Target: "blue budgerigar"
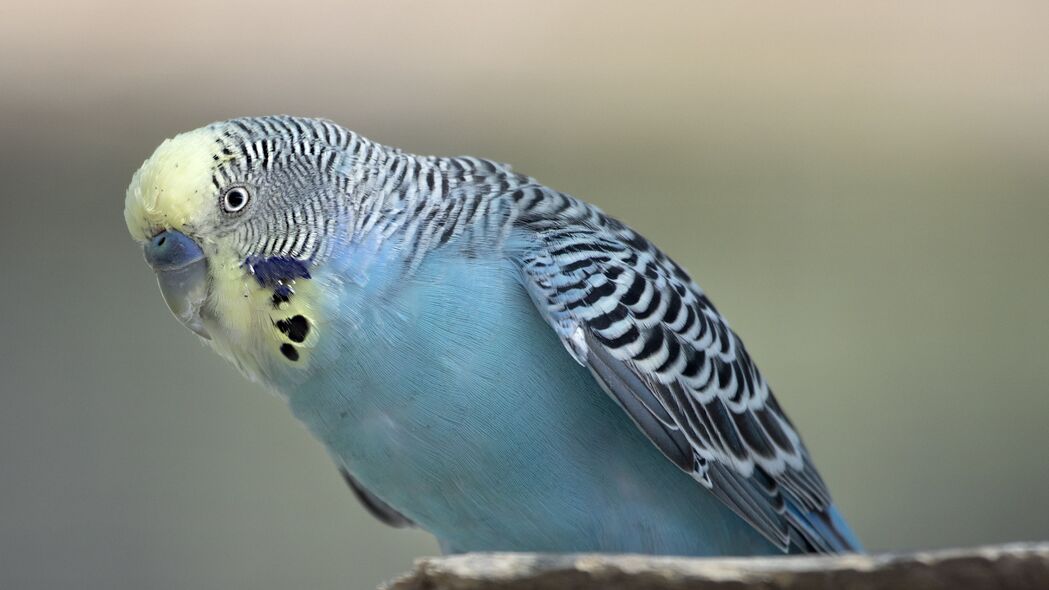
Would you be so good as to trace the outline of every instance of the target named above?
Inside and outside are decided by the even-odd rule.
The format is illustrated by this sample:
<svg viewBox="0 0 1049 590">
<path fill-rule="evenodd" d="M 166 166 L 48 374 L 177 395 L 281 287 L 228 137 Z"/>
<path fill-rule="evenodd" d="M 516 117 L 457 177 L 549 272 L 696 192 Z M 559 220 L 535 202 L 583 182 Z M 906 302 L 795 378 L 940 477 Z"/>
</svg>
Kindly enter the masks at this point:
<svg viewBox="0 0 1049 590">
<path fill-rule="evenodd" d="M 158 277 L 163 296 L 176 317 L 248 376 L 276 391 L 326 448 L 362 503 L 391 526 L 419 526 L 434 534 L 445 551 L 631 552 L 705 556 L 857 551 L 860 546 L 836 508 L 805 447 L 735 333 L 686 271 L 639 234 L 595 207 L 494 162 L 470 157 L 422 157 L 379 145 L 326 120 L 278 116 L 229 120 L 165 140 L 135 174 L 126 195 L 125 221 Z"/>
</svg>

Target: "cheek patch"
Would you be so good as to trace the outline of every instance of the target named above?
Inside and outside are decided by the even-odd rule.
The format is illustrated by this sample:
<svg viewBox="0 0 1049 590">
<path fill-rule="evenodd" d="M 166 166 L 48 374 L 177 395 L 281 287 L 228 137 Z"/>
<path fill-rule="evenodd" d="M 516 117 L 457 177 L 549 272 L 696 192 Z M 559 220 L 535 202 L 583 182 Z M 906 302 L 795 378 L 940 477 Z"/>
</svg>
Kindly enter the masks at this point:
<svg viewBox="0 0 1049 590">
<path fill-rule="evenodd" d="M 271 299 L 272 304 L 275 309 L 280 309 L 280 306 L 289 302 L 293 293 L 293 291 L 289 285 L 281 284 L 274 289 Z"/>
<path fill-rule="evenodd" d="M 274 288 L 288 285 L 299 279 L 307 279 L 311 278 L 306 262 L 294 258 L 281 256 L 273 257 L 262 257 L 252 256 L 245 259 L 244 264 L 260 286 L 266 288 Z"/>
<path fill-rule="evenodd" d="M 311 297 L 311 275 L 306 261 L 285 257 L 249 257 L 243 261 L 243 268 L 247 270 L 258 285 L 263 288 L 266 296 L 264 305 L 272 307 L 269 318 L 272 326 L 277 330 L 268 332 L 269 340 L 286 360 L 304 367 L 308 364 L 310 350 L 317 344 L 316 323 L 306 315 Z"/>
</svg>

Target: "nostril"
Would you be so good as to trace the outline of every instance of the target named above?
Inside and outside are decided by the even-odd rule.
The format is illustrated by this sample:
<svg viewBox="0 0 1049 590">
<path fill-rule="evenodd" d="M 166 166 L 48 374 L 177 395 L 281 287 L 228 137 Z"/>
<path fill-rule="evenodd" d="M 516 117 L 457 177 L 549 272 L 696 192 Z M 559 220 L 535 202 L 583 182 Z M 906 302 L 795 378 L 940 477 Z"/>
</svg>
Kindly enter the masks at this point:
<svg viewBox="0 0 1049 590">
<path fill-rule="evenodd" d="M 203 253 L 197 243 L 185 235 L 177 231 L 167 230 L 151 238 L 144 246 L 144 255 L 148 264 L 156 270 L 172 270 L 182 268 L 191 263 L 204 258 Z"/>
</svg>

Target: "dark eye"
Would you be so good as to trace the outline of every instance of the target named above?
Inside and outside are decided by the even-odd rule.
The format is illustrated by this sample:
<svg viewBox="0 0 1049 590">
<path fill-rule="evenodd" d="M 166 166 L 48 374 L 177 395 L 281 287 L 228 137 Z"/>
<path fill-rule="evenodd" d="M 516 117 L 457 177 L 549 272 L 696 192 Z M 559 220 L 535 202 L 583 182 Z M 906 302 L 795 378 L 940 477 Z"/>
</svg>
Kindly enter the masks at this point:
<svg viewBox="0 0 1049 590">
<path fill-rule="evenodd" d="M 250 199 L 250 195 L 246 189 L 242 187 L 232 187 L 225 192 L 222 199 L 222 206 L 225 211 L 231 213 L 237 212 L 243 209 L 248 203 Z"/>
</svg>

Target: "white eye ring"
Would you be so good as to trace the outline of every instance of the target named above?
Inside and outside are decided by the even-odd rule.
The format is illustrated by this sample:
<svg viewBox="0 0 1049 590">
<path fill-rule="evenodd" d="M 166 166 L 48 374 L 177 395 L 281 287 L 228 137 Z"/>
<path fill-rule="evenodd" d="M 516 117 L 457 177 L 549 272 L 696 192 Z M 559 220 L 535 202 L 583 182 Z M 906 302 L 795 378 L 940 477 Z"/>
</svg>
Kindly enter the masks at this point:
<svg viewBox="0 0 1049 590">
<path fill-rule="evenodd" d="M 235 213 L 245 208 L 250 200 L 250 194 L 246 188 L 237 186 L 229 189 L 223 194 L 222 201 L 222 206 L 225 211 L 229 213 Z"/>
</svg>

